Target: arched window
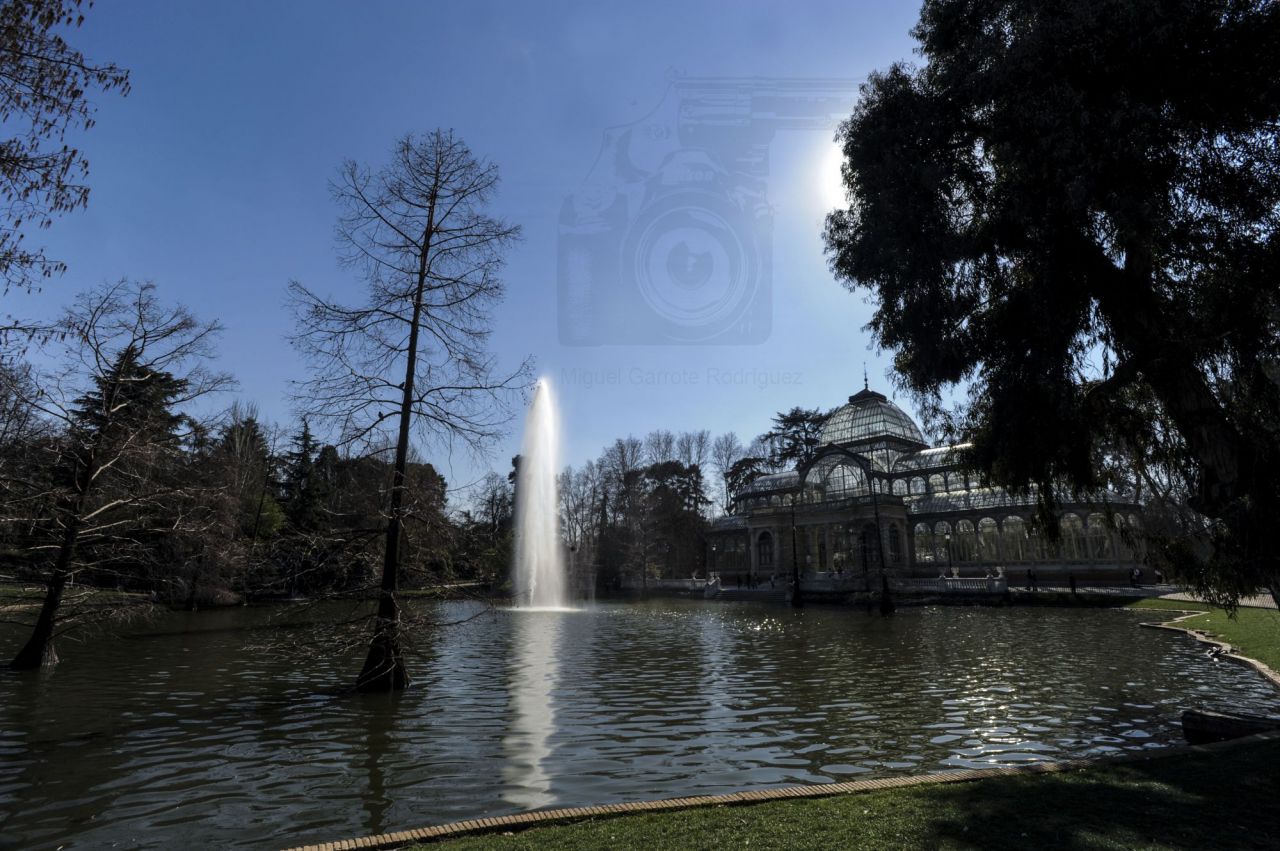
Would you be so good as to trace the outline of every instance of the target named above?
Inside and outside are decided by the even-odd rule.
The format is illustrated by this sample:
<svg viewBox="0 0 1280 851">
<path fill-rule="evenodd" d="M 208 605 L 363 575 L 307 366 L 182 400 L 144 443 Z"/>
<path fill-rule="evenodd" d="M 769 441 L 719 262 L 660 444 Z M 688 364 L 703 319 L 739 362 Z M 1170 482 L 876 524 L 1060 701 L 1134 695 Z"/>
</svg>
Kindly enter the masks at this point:
<svg viewBox="0 0 1280 851">
<path fill-rule="evenodd" d="M 1042 561 L 1052 558 L 1049 546 L 1042 534 L 1040 530 L 1033 525 L 1028 525 L 1028 558 L 1035 561 Z"/>
<path fill-rule="evenodd" d="M 1114 558 L 1114 553 L 1108 528 L 1106 518 L 1103 514 L 1095 512 L 1089 515 L 1087 529 L 1087 536 L 1089 544 L 1088 552 L 1090 558 L 1097 560 L 1106 560 Z"/>
<path fill-rule="evenodd" d="M 950 560 L 954 561 L 954 553 L 948 551 L 948 547 L 954 546 L 953 542 L 949 541 L 952 530 L 950 524 L 944 521 L 935 524 L 933 532 L 934 534 L 934 545 L 937 555 L 937 560 L 946 563 Z"/>
<path fill-rule="evenodd" d="M 953 552 L 954 557 L 957 561 L 972 562 L 977 559 L 977 545 L 976 532 L 972 522 L 966 519 L 958 521 L 956 528 L 956 537 Z"/>
<path fill-rule="evenodd" d="M 911 495 L 922 495 L 926 493 L 926 485 L 925 480 L 921 477 L 913 477 L 910 481 L 909 485 Z"/>
<path fill-rule="evenodd" d="M 826 479 L 827 492 L 829 497 L 840 498 L 867 493 L 869 489 L 866 477 L 861 468 L 851 464 L 840 463 L 831 467 Z"/>
<path fill-rule="evenodd" d="M 908 492 L 907 482 L 902 479 L 895 479 L 892 484 L 892 494 L 899 496 L 905 496 Z"/>
<path fill-rule="evenodd" d="M 945 480 L 943 476 L 939 474 L 933 474 L 929 477 L 928 484 L 928 489 L 930 493 L 945 493 L 946 489 Z"/>
<path fill-rule="evenodd" d="M 862 468 L 846 457 L 834 456 L 826 456 L 815 462 L 805 475 L 803 485 L 806 502 L 819 502 L 831 500 L 838 500 L 870 493 L 870 484 Z"/>
<path fill-rule="evenodd" d="M 774 561 L 774 555 L 772 535 L 767 531 L 761 533 L 757 540 L 757 564 L 759 570 L 772 569 Z"/>
<path fill-rule="evenodd" d="M 1115 525 L 1115 544 L 1118 560 L 1129 561 L 1134 559 L 1133 532 L 1127 524 L 1125 516 L 1121 514 L 1117 514 L 1114 519 Z"/>
<path fill-rule="evenodd" d="M 1025 520 L 1021 517 L 1012 515 L 1006 517 L 1003 522 L 1003 546 L 1004 558 L 1009 561 L 1025 561 L 1031 558 Z"/>
<path fill-rule="evenodd" d="M 985 563 L 992 563 L 1000 560 L 999 537 L 998 525 L 994 519 L 988 517 L 980 520 L 978 524 L 978 537 L 980 560 Z"/>
<path fill-rule="evenodd" d="M 1062 516 L 1059 523 L 1060 534 L 1059 549 L 1062 560 L 1069 561 L 1079 561 L 1085 557 L 1084 536 L 1083 524 L 1079 516 L 1073 513 L 1069 513 Z"/>
<path fill-rule="evenodd" d="M 926 563 L 933 562 L 935 558 L 931 532 L 929 526 L 924 523 L 919 523 L 914 527 L 913 536 L 913 543 L 916 563 Z"/>
</svg>

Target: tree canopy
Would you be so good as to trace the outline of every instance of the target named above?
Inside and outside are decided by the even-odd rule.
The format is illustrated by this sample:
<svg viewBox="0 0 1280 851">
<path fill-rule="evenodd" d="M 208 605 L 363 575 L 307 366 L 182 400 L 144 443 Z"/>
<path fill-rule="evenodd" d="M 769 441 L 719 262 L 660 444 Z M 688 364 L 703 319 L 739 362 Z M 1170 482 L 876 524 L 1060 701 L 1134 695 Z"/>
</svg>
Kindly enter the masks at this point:
<svg viewBox="0 0 1280 851">
<path fill-rule="evenodd" d="M 82 24 L 85 10 L 93 4 L 84 0 L 9 0 L 0 5 L 0 121 L 5 129 L 0 141 L 0 278 L 5 286 L 27 287 L 66 268 L 25 239 L 31 228 L 49 228 L 55 215 L 82 208 L 88 203 L 88 161 L 80 150 L 64 142 L 68 130 L 86 130 L 94 124 L 94 105 L 89 99 L 90 89 L 128 91 L 128 72 L 114 65 L 93 63 L 67 43 L 62 34 Z"/>
<path fill-rule="evenodd" d="M 1100 456 L 1118 452 L 1139 466 L 1156 459 L 1177 470 L 1209 545 L 1184 577 L 1228 602 L 1241 592 L 1278 584 L 1268 525 L 1280 506 L 1280 390 L 1277 386 L 1280 183 L 1280 4 L 1228 0 L 1081 0 L 1052 4 L 927 0 L 915 32 L 924 66 L 897 64 L 869 78 L 856 111 L 840 128 L 848 206 L 829 215 L 824 232 L 833 271 L 851 289 L 870 289 L 877 306 L 870 325 L 878 343 L 893 351 L 900 378 L 944 432 L 973 440 L 972 461 L 1001 484 L 1036 489 L 1046 501 L 1062 483 L 1086 490 L 1102 486 Z M 949 411 L 943 400 L 951 386 L 968 386 L 968 401 Z"/>
</svg>

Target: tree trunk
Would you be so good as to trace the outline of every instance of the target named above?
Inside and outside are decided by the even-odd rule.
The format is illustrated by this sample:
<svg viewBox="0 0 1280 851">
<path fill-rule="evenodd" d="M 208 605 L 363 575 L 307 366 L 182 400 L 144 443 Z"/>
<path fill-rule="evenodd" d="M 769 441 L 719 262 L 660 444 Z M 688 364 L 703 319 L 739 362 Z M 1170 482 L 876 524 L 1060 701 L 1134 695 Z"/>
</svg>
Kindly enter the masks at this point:
<svg viewBox="0 0 1280 851">
<path fill-rule="evenodd" d="M 400 642 L 400 609 L 396 598 L 402 533 L 408 447 L 411 429 L 414 388 L 421 316 L 434 223 L 435 193 L 433 188 L 421 250 L 406 357 L 406 368 L 402 399 L 381 585 L 374 632 L 365 662 L 356 684 L 357 690 L 363 692 L 386 692 L 405 689 L 410 683 Z M 437 186 L 440 179 L 438 164 L 434 178 Z"/>
<path fill-rule="evenodd" d="M 10 663 L 9 667 L 14 670 L 33 670 L 52 667 L 58 662 L 54 639 L 56 616 L 70 572 L 70 565 L 78 537 L 79 525 L 78 516 L 73 516 L 69 521 L 63 538 L 38 619 L 29 640 Z"/>
<path fill-rule="evenodd" d="M 192 575 L 187 598 L 185 605 L 185 609 L 190 612 L 197 612 L 197 598 L 198 586 L 202 572 L 200 564 L 197 564 Z"/>
<path fill-rule="evenodd" d="M 405 689 L 410 683 L 399 637 L 400 619 L 399 607 L 393 592 L 388 593 L 384 588 L 379 595 L 379 606 L 374 632 L 366 658 L 355 687 L 362 692 L 387 692 Z"/>
</svg>

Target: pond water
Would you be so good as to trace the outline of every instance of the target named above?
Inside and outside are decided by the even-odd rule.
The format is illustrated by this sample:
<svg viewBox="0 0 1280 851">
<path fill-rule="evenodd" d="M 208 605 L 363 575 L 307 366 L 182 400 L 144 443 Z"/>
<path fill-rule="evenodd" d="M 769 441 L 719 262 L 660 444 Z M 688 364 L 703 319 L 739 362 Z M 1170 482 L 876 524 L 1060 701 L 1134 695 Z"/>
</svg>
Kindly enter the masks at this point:
<svg viewBox="0 0 1280 851">
<path fill-rule="evenodd" d="M 495 611 L 418 639 L 414 689 L 393 697 L 334 694 L 353 675 L 358 659 L 338 659 L 301 666 L 245 650 L 246 632 L 271 612 L 244 609 L 161 617 L 122 636 L 63 647 L 63 664 L 46 676 L 0 674 L 0 847 L 282 847 L 556 805 L 569 806 L 1050 760 L 1169 745 L 1181 741 L 1177 717 L 1193 705 L 1275 713 L 1278 693 L 1249 668 L 1209 660 L 1194 642 L 1172 633 L 1137 628 L 1138 614 L 1119 610 L 907 608 L 888 620 L 858 611 L 656 601 L 565 613 Z M 0 633 L 0 650 L 11 656 L 21 637 L 7 626 Z M 439 604 L 441 619 L 457 619 L 475 604 Z"/>
</svg>

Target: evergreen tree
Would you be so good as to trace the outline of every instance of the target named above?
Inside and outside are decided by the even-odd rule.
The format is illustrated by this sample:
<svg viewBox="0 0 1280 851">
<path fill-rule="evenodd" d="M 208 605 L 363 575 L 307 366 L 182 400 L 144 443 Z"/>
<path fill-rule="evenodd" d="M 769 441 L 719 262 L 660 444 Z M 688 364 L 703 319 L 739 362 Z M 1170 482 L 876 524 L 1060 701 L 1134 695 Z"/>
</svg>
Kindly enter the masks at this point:
<svg viewBox="0 0 1280 851">
<path fill-rule="evenodd" d="M 773 419 L 773 427 L 758 439 L 769 448 L 769 463 L 776 471 L 801 465 L 811 459 L 818 448 L 821 431 L 828 416 L 817 409 L 805 409 L 797 406 L 788 411 L 776 414 Z"/>
<path fill-rule="evenodd" d="M 286 454 L 284 476 L 282 487 L 285 506 L 285 515 L 292 530 L 305 533 L 317 530 L 321 524 L 323 511 L 327 497 L 324 479 L 319 475 L 316 463 L 317 445 L 307 422 L 304 418 L 301 430 L 292 440 L 292 450 Z"/>
</svg>

